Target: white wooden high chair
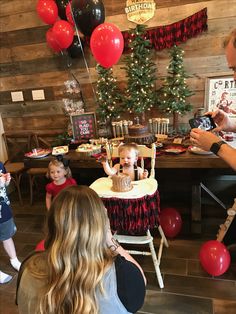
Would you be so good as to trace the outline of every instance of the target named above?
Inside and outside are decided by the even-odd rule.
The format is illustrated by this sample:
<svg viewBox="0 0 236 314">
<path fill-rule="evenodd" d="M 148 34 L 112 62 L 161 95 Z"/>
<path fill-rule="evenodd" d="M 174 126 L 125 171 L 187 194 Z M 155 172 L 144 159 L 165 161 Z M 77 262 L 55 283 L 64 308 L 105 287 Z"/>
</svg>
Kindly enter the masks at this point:
<svg viewBox="0 0 236 314">
<path fill-rule="evenodd" d="M 112 180 L 109 178 L 101 178 L 95 181 L 90 187 L 96 191 L 101 198 L 106 199 L 114 197 L 120 200 L 124 199 L 139 199 L 143 197 L 157 193 L 157 182 L 155 179 L 155 166 L 156 148 L 154 143 L 150 149 L 144 145 L 138 145 L 139 153 L 139 157 L 141 160 L 141 166 L 144 170 L 144 158 L 151 158 L 151 166 L 150 175 L 148 179 L 133 182 L 133 189 L 128 192 L 115 192 L 111 190 L 112 184 Z M 114 236 L 118 241 L 120 243 L 130 244 L 135 245 L 140 245 L 149 244 L 149 251 L 129 250 L 131 254 L 147 255 L 151 255 L 154 265 L 158 281 L 160 288 L 164 287 L 163 281 L 160 269 L 160 264 L 162 255 L 163 245 L 168 247 L 168 243 L 163 231 L 159 224 L 158 228 L 161 238 L 157 256 L 156 251 L 154 245 L 152 236 L 149 229 L 147 229 L 146 234 L 142 236 L 130 235 L 121 235 L 116 232 Z M 112 167 L 112 158 L 116 158 L 119 157 L 118 151 L 118 147 L 110 147 L 108 144 L 106 147 L 107 156 L 110 164 Z M 157 202 L 158 205 L 158 199 Z"/>
</svg>

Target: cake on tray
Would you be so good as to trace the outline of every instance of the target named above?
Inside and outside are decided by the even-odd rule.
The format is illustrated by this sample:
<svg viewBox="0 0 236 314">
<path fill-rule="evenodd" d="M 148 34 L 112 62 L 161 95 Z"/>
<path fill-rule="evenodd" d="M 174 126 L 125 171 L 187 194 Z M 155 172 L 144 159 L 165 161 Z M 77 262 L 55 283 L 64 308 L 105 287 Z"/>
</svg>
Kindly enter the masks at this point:
<svg viewBox="0 0 236 314">
<path fill-rule="evenodd" d="M 140 124 L 135 124 L 128 127 L 128 132 L 129 136 L 135 136 L 133 137 L 138 136 L 149 135 L 148 131 L 148 127 Z"/>
<path fill-rule="evenodd" d="M 112 190 L 116 192 L 126 192 L 130 191 L 133 187 L 131 183 L 131 179 L 129 175 L 122 173 L 117 174 L 119 175 L 114 175 L 111 177 L 112 181 Z"/>
<path fill-rule="evenodd" d="M 148 131 L 148 127 L 144 125 L 139 124 L 135 124 L 128 127 L 128 135 L 125 135 L 125 141 L 128 142 L 134 142 L 138 144 L 149 144 L 153 142 L 154 140 L 154 136 L 150 133 Z"/>
<path fill-rule="evenodd" d="M 81 144 L 83 145 L 78 146 L 76 150 L 76 152 L 80 155 L 78 156 L 85 157 L 91 156 L 95 154 L 101 153 L 101 146 L 99 145 L 85 144 Z"/>
</svg>

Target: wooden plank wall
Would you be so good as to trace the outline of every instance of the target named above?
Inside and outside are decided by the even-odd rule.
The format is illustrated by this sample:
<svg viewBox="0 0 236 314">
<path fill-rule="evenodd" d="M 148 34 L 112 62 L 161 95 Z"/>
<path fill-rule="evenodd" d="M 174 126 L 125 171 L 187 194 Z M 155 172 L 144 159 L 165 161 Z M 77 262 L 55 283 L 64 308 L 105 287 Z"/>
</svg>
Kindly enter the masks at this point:
<svg viewBox="0 0 236 314">
<path fill-rule="evenodd" d="M 50 26 L 44 24 L 38 17 L 35 9 L 37 0 L 10 0 L 6 1 L 0 0 L 0 38 L 1 42 L 0 55 L 1 76 L 0 93 L 0 107 L 5 131 L 12 130 L 42 130 L 65 129 L 67 118 L 63 112 L 63 105 L 62 98 L 66 99 L 64 81 L 72 78 L 70 73 L 73 73 L 79 81 L 86 104 L 86 111 L 94 111 L 96 107 L 94 92 L 97 78 L 95 67 L 96 63 L 91 54 L 88 47 L 85 47 L 85 56 L 89 71 L 87 71 L 83 57 L 72 60 L 72 66 L 68 65 L 68 59 L 65 55 L 55 54 L 47 47 L 45 36 L 47 30 Z M 185 52 L 184 62 L 187 73 L 192 76 L 188 80 L 189 87 L 196 93 L 190 100 L 195 109 L 204 105 L 204 98 L 205 78 L 212 76 L 231 74 L 227 67 L 222 44 L 222 40 L 229 31 L 236 26 L 236 0 L 195 1 L 191 0 L 157 0 L 155 16 L 148 23 L 149 28 L 170 24 L 185 18 L 206 7 L 208 12 L 208 31 L 192 39 L 181 45 Z M 111 22 L 118 26 L 122 31 L 136 26 L 128 21 L 124 12 L 126 0 L 103 0 L 106 11 L 106 22 Z M 154 52 L 154 58 L 157 68 L 158 86 L 159 78 L 166 76 L 166 67 L 169 61 L 168 49 L 158 52 Z M 126 83 L 125 72 L 120 68 L 124 65 L 123 56 L 113 69 L 121 87 L 125 87 Z M 46 97 L 45 101 L 32 101 L 31 91 L 36 89 L 44 89 Z M 15 103 L 11 102 L 11 91 L 23 91 L 25 101 Z M 192 113 L 181 118 L 181 122 L 187 122 Z M 158 112 L 152 112 L 152 116 L 158 116 Z"/>
</svg>

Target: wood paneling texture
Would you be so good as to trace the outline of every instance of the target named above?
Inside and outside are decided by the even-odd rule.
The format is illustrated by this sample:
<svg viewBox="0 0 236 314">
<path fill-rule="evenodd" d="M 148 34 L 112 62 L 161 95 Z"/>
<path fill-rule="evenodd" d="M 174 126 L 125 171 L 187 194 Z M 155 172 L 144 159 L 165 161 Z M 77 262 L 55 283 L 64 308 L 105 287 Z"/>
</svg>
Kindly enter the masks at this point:
<svg viewBox="0 0 236 314">
<path fill-rule="evenodd" d="M 36 11 L 36 0 L 14 0 L 4 1 L 0 0 L 0 39 L 1 43 L 0 54 L 0 110 L 2 114 L 4 127 L 6 131 L 13 129 L 51 129 L 66 128 L 67 117 L 63 114 L 63 104 L 62 99 L 66 98 L 64 81 L 72 78 L 71 74 L 75 75 L 80 83 L 87 111 L 96 111 L 96 104 L 94 92 L 96 86 L 97 76 L 95 69 L 96 63 L 87 46 L 83 49 L 89 70 L 88 72 L 83 58 L 73 59 L 71 64 L 66 54 L 55 54 L 47 47 L 45 35 L 50 26 L 43 23 L 38 17 Z M 208 31 L 192 39 L 181 45 L 185 52 L 184 59 L 185 68 L 190 77 L 188 81 L 189 87 L 196 93 L 190 99 L 195 111 L 197 107 L 203 107 L 204 101 L 205 78 L 212 76 L 231 74 L 227 67 L 222 44 L 223 39 L 228 32 L 236 26 L 236 0 L 195 1 L 187 0 L 159 0 L 155 2 L 157 8 L 154 17 L 147 24 L 150 29 L 157 26 L 170 24 L 185 18 L 206 7 L 208 14 Z M 111 22 L 118 26 L 122 31 L 136 26 L 128 21 L 124 12 L 126 0 L 103 0 L 106 11 L 106 22 Z M 157 68 L 157 87 L 160 87 L 160 79 L 166 75 L 166 67 L 169 62 L 168 49 L 160 51 L 153 51 L 153 58 Z M 118 64 L 113 67 L 114 74 L 117 78 L 120 86 L 125 89 L 127 79 L 123 70 L 124 62 L 124 56 L 122 56 Z M 46 101 L 33 101 L 31 93 L 35 89 L 44 89 Z M 25 102 L 12 103 L 10 91 L 23 91 Z M 180 121 L 186 123 L 193 113 L 183 116 Z M 158 116 L 156 109 L 151 111 L 152 116 Z"/>
</svg>

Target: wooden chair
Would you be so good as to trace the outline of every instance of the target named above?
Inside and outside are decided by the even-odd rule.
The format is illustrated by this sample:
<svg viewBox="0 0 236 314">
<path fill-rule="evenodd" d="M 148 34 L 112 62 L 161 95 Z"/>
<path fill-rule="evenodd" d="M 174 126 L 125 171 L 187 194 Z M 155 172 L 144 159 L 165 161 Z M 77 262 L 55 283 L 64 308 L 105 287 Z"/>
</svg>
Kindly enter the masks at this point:
<svg viewBox="0 0 236 314">
<path fill-rule="evenodd" d="M 153 237 L 149 229 L 146 231 L 146 235 L 142 236 L 130 235 L 120 235 L 116 233 L 115 238 L 121 243 L 127 244 L 138 245 L 149 244 L 149 251 L 144 251 L 132 250 L 128 251 L 132 254 L 147 255 L 151 255 L 156 273 L 157 278 L 160 288 L 164 287 L 162 276 L 160 270 L 160 266 L 163 248 L 163 244 L 168 248 L 168 243 L 161 226 L 159 224 L 158 228 L 160 235 L 160 243 L 158 251 L 158 256 L 157 256 L 153 241 Z M 150 176 L 148 177 L 155 179 L 155 168 L 156 148 L 155 144 L 152 144 L 151 149 L 144 145 L 138 145 L 139 155 L 140 160 L 141 158 L 141 166 L 144 170 L 145 158 L 151 159 L 151 163 Z M 118 158 L 119 156 L 118 151 L 118 147 L 112 147 L 108 144 L 106 147 L 107 156 L 110 164 L 112 167 L 112 158 Z"/>
<path fill-rule="evenodd" d="M 235 197 L 233 206 L 227 210 L 227 213 L 228 215 L 225 221 L 220 227 L 218 231 L 217 237 L 217 241 L 222 242 L 228 231 L 232 223 L 236 216 L 236 199 Z"/>
<path fill-rule="evenodd" d="M 28 176 L 29 180 L 30 194 L 30 202 L 31 206 L 33 204 L 34 186 L 36 186 L 37 182 L 37 178 L 41 177 L 45 177 L 47 172 L 47 168 L 43 167 L 45 168 L 29 168 L 26 172 Z M 33 133 L 32 136 L 30 143 L 30 150 L 32 150 L 34 148 L 51 148 L 51 147 L 50 143 L 39 136 L 37 134 Z"/>
<path fill-rule="evenodd" d="M 23 172 L 26 170 L 24 166 L 23 159 L 25 151 L 29 150 L 29 146 L 31 135 L 32 134 L 28 134 L 20 132 L 14 133 L 16 132 L 6 132 L 2 135 L 5 143 L 6 148 L 8 156 L 8 159 L 4 164 L 6 171 L 10 173 L 12 178 L 12 182 L 13 182 L 17 190 L 19 198 L 20 204 L 23 204 L 22 199 L 20 183 Z"/>
</svg>

